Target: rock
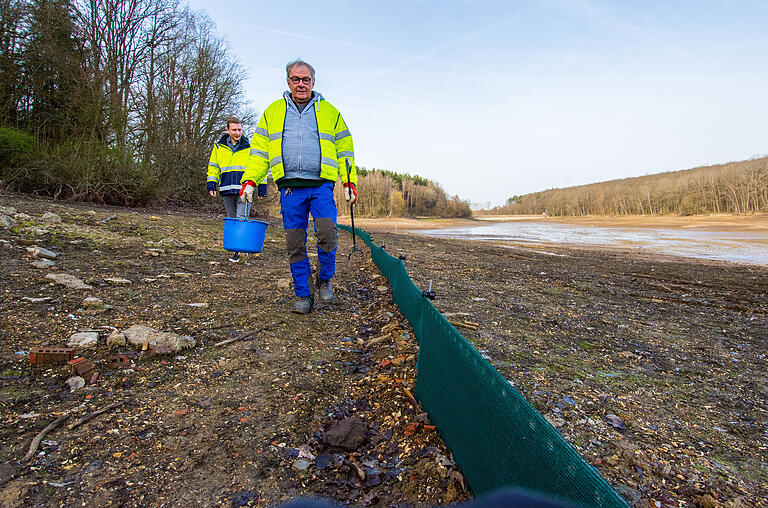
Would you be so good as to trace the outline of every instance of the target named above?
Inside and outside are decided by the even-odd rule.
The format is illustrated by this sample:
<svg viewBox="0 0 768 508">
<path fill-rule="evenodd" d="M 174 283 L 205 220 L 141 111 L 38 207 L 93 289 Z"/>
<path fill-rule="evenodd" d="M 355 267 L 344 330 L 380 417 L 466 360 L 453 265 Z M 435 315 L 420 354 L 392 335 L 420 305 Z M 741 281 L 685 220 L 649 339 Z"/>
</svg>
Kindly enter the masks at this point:
<svg viewBox="0 0 768 508">
<path fill-rule="evenodd" d="M 71 289 L 93 289 L 92 286 L 85 283 L 81 280 L 71 275 L 62 273 L 50 273 L 46 275 L 46 279 L 50 279 L 57 283 L 65 286 Z"/>
<path fill-rule="evenodd" d="M 57 254 L 47 249 L 37 246 L 32 247 L 28 247 L 27 250 L 33 257 L 37 257 L 51 259 L 55 259 L 57 256 Z"/>
<path fill-rule="evenodd" d="M 316 469 L 320 470 L 325 469 L 329 467 L 334 464 L 335 460 L 333 455 L 327 454 L 321 454 L 317 456 L 315 464 Z"/>
<path fill-rule="evenodd" d="M 42 215 L 42 220 L 49 223 L 56 224 L 60 224 L 62 221 L 60 216 L 52 212 L 47 212 Z"/>
<path fill-rule="evenodd" d="M 278 289 L 285 290 L 290 289 L 290 285 L 291 285 L 290 281 L 287 279 L 279 279 L 276 284 L 276 285 Z"/>
<path fill-rule="evenodd" d="M 103 302 L 100 298 L 90 296 L 84 299 L 82 304 L 84 308 L 99 308 L 103 306 Z"/>
<path fill-rule="evenodd" d="M 122 347 L 126 345 L 126 338 L 124 334 L 118 331 L 114 331 L 107 337 L 106 341 L 107 345 L 112 346 Z"/>
<path fill-rule="evenodd" d="M 316 457 L 312 452 L 310 446 L 305 444 L 298 447 L 298 458 L 308 459 L 306 460 L 314 461 Z"/>
<path fill-rule="evenodd" d="M 4 214 L 0 214 L 0 224 L 1 224 L 3 228 L 11 228 L 15 226 L 16 225 L 16 221 L 12 218 Z"/>
<path fill-rule="evenodd" d="M 298 471 L 304 471 L 309 468 L 309 466 L 313 463 L 306 459 L 297 459 L 293 464 L 293 468 L 297 470 Z"/>
<path fill-rule="evenodd" d="M 613 427 L 622 431 L 627 429 L 624 423 L 621 418 L 614 414 L 608 414 L 602 417 L 604 420 Z"/>
<path fill-rule="evenodd" d="M 140 347 L 145 343 L 149 343 L 149 346 L 154 347 L 161 345 L 168 345 L 174 353 L 183 349 L 193 347 L 197 344 L 191 336 L 183 336 L 170 332 L 164 332 L 142 325 L 134 325 L 122 332 L 129 344 Z"/>
<path fill-rule="evenodd" d="M 80 332 L 72 335 L 70 337 L 67 344 L 69 347 L 82 348 L 87 348 L 95 346 L 98 344 L 98 338 L 99 336 L 97 332 Z"/>
<path fill-rule="evenodd" d="M 13 207 L 7 206 L 0 206 L 0 213 L 12 216 L 16 214 L 17 213 L 17 209 Z"/>
<path fill-rule="evenodd" d="M 32 265 L 34 268 L 43 269 L 52 268 L 50 267 L 56 266 L 54 262 L 48 259 L 40 259 L 40 260 L 33 262 Z"/>
<path fill-rule="evenodd" d="M 0 486 L 7 482 L 14 475 L 16 471 L 16 466 L 10 462 L 0 463 Z"/>
<path fill-rule="evenodd" d="M 33 218 L 29 215 L 24 213 L 13 213 L 15 214 L 11 214 L 16 220 L 21 221 L 28 221 L 32 219 Z"/>
<path fill-rule="evenodd" d="M 260 497 L 257 491 L 243 490 L 234 495 L 231 500 L 231 504 L 232 508 L 238 508 L 249 505 L 254 500 L 259 500 Z"/>
<path fill-rule="evenodd" d="M 206 308 L 210 305 L 208 303 L 202 302 L 198 302 L 194 303 L 188 303 L 187 306 L 201 308 Z"/>
<path fill-rule="evenodd" d="M 641 502 L 643 498 L 642 494 L 637 490 L 623 484 L 617 483 L 619 484 L 614 485 L 615 490 L 626 500 L 633 506 L 638 506 Z"/>
<path fill-rule="evenodd" d="M 555 428 L 559 428 L 563 427 L 567 423 L 564 419 L 552 414 L 548 414 L 546 415 L 545 416 L 546 420 Z"/>
<path fill-rule="evenodd" d="M 82 377 L 78 376 L 73 376 L 68 379 L 65 383 L 69 386 L 70 392 L 73 392 L 85 386 L 85 381 Z"/>
<path fill-rule="evenodd" d="M 381 286 L 377 286 L 377 290 L 382 293 L 386 293 L 388 291 L 388 287 L 387 286 L 379 285 Z"/>
<path fill-rule="evenodd" d="M 364 442 L 367 428 L 365 423 L 360 417 L 354 416 L 345 418 L 339 421 L 333 421 L 323 433 L 322 442 L 328 445 L 339 447 L 348 450 L 355 450 Z"/>
</svg>

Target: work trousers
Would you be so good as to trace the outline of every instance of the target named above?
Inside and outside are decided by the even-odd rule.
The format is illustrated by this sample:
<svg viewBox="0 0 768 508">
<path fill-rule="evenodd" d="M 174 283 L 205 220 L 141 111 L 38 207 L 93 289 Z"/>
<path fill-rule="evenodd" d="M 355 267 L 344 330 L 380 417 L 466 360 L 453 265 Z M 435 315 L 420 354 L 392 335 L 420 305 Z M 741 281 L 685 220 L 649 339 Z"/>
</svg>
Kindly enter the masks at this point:
<svg viewBox="0 0 768 508">
<path fill-rule="evenodd" d="M 241 202 L 239 196 L 236 192 L 235 194 L 222 194 L 221 196 L 225 206 L 226 216 L 230 218 L 247 219 L 249 216 L 251 204 L 246 201 L 245 203 Z"/>
<path fill-rule="evenodd" d="M 315 285 L 313 280 L 311 267 L 307 254 L 306 245 L 309 216 L 311 213 L 314 223 L 314 230 L 317 243 L 317 281 L 330 281 L 335 273 L 335 264 L 338 236 L 336 227 L 337 211 L 333 191 L 334 183 L 328 182 L 316 187 L 281 188 L 281 211 L 286 238 L 286 244 L 296 297 L 303 297 L 314 294 Z"/>
</svg>

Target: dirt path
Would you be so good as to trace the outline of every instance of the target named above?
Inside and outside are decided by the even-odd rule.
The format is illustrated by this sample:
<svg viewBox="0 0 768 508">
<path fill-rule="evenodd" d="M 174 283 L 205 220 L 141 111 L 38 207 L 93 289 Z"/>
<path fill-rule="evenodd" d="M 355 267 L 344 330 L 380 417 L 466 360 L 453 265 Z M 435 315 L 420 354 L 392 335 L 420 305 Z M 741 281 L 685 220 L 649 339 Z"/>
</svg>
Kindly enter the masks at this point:
<svg viewBox="0 0 768 508">
<path fill-rule="evenodd" d="M 391 302 L 389 289 L 368 256 L 357 262 L 346 261 L 347 241 L 341 243 L 336 282 L 337 304 L 304 317 L 286 312 L 292 298 L 281 227 L 269 227 L 264 255 L 231 265 L 220 245 L 221 219 L 188 214 L 92 207 L 2 196 L 0 206 L 16 207 L 17 225 L 1 230 L 3 303 L 0 313 L 0 506 L 60 505 L 191 506 L 274 504 L 305 494 L 358 505 L 410 503 L 443 504 L 469 497 L 447 456 L 451 456 L 435 431 L 408 432 L 429 423 L 421 408 L 412 407 L 402 387 L 414 388 L 416 343 L 408 327 Z M 68 367 L 30 366 L 27 353 L 35 346 L 64 347 L 73 332 L 100 331 L 99 345 L 79 352 L 95 362 L 101 377 L 96 383 L 71 393 L 64 383 L 71 375 Z M 175 354 L 153 355 L 130 346 L 110 347 L 104 342 L 112 327 L 122 330 L 137 324 L 193 337 L 198 345 Z M 353 416 L 363 419 L 362 443 L 341 447 L 326 439 L 330 425 Z M 66 412 L 73 417 L 46 436 L 30 463 L 18 464 L 37 433 Z M 56 252 L 55 267 L 37 270 L 27 249 L 36 245 Z M 74 291 L 45 278 L 51 272 L 72 274 L 94 288 Z M 67 428 L 76 418 L 117 401 L 126 403 L 73 430 Z M 269 326 L 245 339 L 217 348 L 215 343 Z M 104 301 L 102 308 L 86 308 L 83 300 L 90 295 Z M 112 357 L 125 354 L 129 365 L 109 366 Z M 56 213 L 62 223 L 43 220 L 44 212 Z M 370 338 L 381 338 L 376 345 L 365 347 Z"/>
<path fill-rule="evenodd" d="M 24 506 L 32 504 L 162 506 L 272 504 L 304 494 L 360 505 L 439 505 L 469 498 L 438 434 L 426 427 L 422 408 L 412 408 L 402 387 L 414 388 L 416 346 L 407 324 L 392 303 L 388 287 L 369 260 L 349 263 L 350 238 L 342 232 L 337 267 L 337 304 L 306 317 L 285 312 L 291 300 L 281 227 L 271 224 L 263 256 L 232 265 L 220 247 L 221 220 L 186 212 L 144 211 L 56 203 L 0 194 L 0 204 L 27 215 L 1 231 L 3 297 L 0 324 L 0 506 Z M 379 232 L 373 236 L 394 255 L 407 254 L 406 265 L 418 286 L 433 280 L 440 311 L 480 323 L 479 331 L 461 331 L 634 506 L 763 506 L 768 493 L 766 351 L 768 332 L 768 268 L 559 248 L 546 250 L 469 243 Z M 64 383 L 70 375 L 66 367 L 29 366 L 28 351 L 35 346 L 65 346 L 71 333 L 99 330 L 99 345 L 83 351 L 102 375 L 96 383 L 71 393 Z M 111 326 L 123 331 L 135 323 L 194 337 L 198 345 L 176 354 L 154 356 L 133 347 L 110 347 L 104 343 Z M 331 425 L 354 415 L 364 420 L 364 441 L 347 450 L 327 442 Z M 38 431 L 67 412 L 74 416 L 47 436 L 29 464 L 18 465 Z M 94 287 L 90 290 L 70 290 L 45 278 L 51 271 L 72 274 Z M 36 245 L 56 252 L 55 267 L 37 270 L 27 249 Z M 127 403 L 69 431 L 68 427 L 76 418 L 119 400 Z M 214 343 L 269 326 L 244 340 L 215 348 Z M 131 365 L 110 368 L 109 359 L 122 352 Z M 103 299 L 102 308 L 84 307 L 87 295 Z M 45 222 L 44 212 L 55 212 L 63 223 Z"/>
</svg>

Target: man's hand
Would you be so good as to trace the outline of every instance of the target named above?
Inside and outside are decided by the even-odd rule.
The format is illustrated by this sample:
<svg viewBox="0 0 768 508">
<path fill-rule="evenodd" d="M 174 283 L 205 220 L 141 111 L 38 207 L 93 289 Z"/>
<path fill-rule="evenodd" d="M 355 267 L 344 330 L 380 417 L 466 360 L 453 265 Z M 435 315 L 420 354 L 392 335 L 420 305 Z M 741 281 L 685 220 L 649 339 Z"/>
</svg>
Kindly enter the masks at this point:
<svg viewBox="0 0 768 508">
<path fill-rule="evenodd" d="M 357 192 L 356 187 L 354 183 L 344 183 L 344 192 L 345 200 L 351 204 L 349 205 L 354 205 L 357 200 Z"/>
<path fill-rule="evenodd" d="M 216 182 L 212 181 L 207 181 L 206 186 L 210 196 L 212 197 L 216 197 L 217 195 L 217 186 Z"/>
<path fill-rule="evenodd" d="M 212 197 L 216 197 L 217 195 L 217 191 L 213 190 L 209 190 L 209 195 Z"/>
<path fill-rule="evenodd" d="M 239 194 L 241 202 L 246 203 L 244 202 L 253 203 L 253 197 L 254 189 L 256 188 L 256 184 L 252 181 L 248 180 L 242 184 Z"/>
<path fill-rule="evenodd" d="M 267 196 L 267 184 L 259 184 L 258 187 L 258 193 L 257 198 L 261 199 Z"/>
</svg>

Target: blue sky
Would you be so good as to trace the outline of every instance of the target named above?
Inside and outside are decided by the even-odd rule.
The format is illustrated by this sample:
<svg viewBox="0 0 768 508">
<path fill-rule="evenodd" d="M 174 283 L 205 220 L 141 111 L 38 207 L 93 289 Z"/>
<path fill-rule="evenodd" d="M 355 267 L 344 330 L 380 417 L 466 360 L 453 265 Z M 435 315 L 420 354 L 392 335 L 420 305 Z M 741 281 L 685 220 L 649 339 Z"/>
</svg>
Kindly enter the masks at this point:
<svg viewBox="0 0 768 508">
<path fill-rule="evenodd" d="M 745 159 L 768 151 L 768 1 L 587 1 L 413 0 L 313 2 L 221 2 L 190 0 L 191 7 L 208 13 L 248 71 L 247 94 L 259 112 L 285 91 L 284 65 L 298 57 L 311 63 L 317 72 L 315 89 L 341 111 L 353 134 L 358 165 L 418 174 L 439 182 L 447 193 L 483 205 L 496 205 L 517 194 Z"/>
</svg>

